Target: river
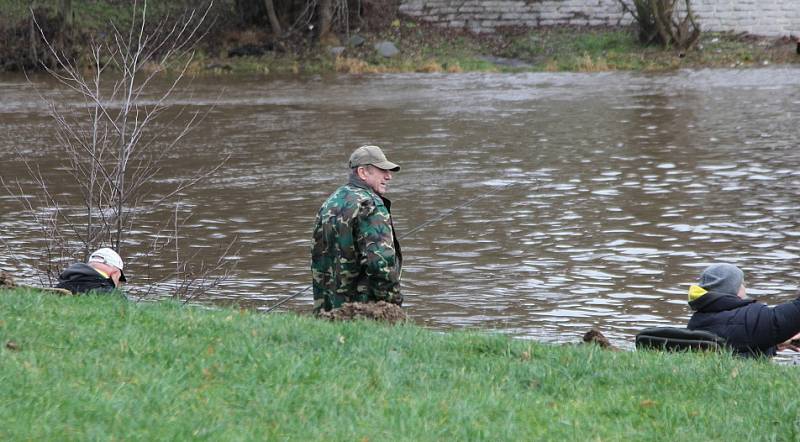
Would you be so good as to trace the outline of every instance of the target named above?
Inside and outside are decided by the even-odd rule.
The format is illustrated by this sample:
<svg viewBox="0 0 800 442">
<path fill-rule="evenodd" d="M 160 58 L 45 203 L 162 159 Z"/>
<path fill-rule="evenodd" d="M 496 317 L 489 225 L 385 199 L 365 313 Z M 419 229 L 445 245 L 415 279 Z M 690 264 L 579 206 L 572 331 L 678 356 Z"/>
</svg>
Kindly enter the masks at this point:
<svg viewBox="0 0 800 442">
<path fill-rule="evenodd" d="M 231 77 L 194 79 L 171 96 L 167 104 L 207 114 L 204 120 L 164 162 L 152 186 L 166 188 L 195 171 L 230 156 L 222 171 L 181 195 L 179 213 L 192 216 L 178 232 L 185 253 L 210 260 L 220 248 L 236 239 L 235 271 L 203 301 L 262 309 L 309 285 L 309 240 L 315 212 L 327 195 L 346 179 L 348 153 L 361 144 L 378 144 L 401 168 L 388 187 L 396 226 L 400 235 L 454 207 L 488 192 L 497 192 L 459 210 L 404 240 L 403 286 L 408 314 L 418 323 L 437 329 L 480 328 L 551 342 L 577 341 L 590 327 L 597 327 L 617 343 L 628 346 L 636 330 L 648 326 L 685 324 L 690 314 L 686 301 L 687 288 L 709 262 L 730 262 L 745 269 L 748 293 L 771 304 L 791 300 L 798 292 L 800 245 L 800 150 L 797 145 L 800 110 L 800 69 L 775 67 L 762 69 L 681 71 L 663 74 L 614 73 L 430 74 L 318 77 L 296 80 Z M 32 185 L 20 156 L 42 170 L 60 194 L 79 198 L 66 160 L 59 150 L 53 123 L 39 94 L 52 97 L 73 115 L 80 115 L 81 104 L 48 80 L 0 76 L 0 165 L 5 182 L 21 179 L 26 190 Z M 31 263 L 43 259 L 40 231 L 29 221 L 24 209 L 4 191 L 0 197 L 0 234 L 14 253 L 0 252 L 0 267 L 33 284 L 38 280 Z M 145 263 L 142 255 L 158 226 L 175 216 L 172 205 L 146 209 L 124 249 L 131 286 L 139 289 L 173 269 L 174 251 Z M 289 310 L 308 311 L 312 305 L 309 292 L 286 304 Z"/>
</svg>

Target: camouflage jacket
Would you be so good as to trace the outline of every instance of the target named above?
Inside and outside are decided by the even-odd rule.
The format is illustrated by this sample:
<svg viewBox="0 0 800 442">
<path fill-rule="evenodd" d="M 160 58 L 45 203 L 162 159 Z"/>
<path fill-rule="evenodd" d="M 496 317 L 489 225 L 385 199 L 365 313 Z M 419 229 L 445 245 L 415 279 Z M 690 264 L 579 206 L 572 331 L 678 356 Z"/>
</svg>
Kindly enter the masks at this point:
<svg viewBox="0 0 800 442">
<path fill-rule="evenodd" d="M 322 205 L 316 217 L 313 234 L 311 266 L 313 283 L 314 313 L 339 307 L 346 302 L 375 302 L 381 300 L 401 305 L 400 281 L 402 258 L 399 242 L 395 236 L 390 213 L 391 201 L 377 194 L 355 176 L 349 182 L 335 191 Z"/>
</svg>

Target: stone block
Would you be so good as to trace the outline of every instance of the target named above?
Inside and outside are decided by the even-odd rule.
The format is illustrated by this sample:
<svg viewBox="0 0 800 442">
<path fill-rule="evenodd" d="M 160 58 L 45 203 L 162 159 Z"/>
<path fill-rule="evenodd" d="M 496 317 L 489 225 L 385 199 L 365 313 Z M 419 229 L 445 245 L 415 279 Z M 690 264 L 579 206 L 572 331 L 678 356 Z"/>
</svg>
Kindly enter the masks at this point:
<svg viewBox="0 0 800 442">
<path fill-rule="evenodd" d="M 476 23 L 494 21 L 506 25 L 525 24 L 529 26 L 566 24 L 599 26 L 631 23 L 633 18 L 623 12 L 617 0 L 466 0 L 401 0 L 400 13 L 434 23 L 443 21 L 446 27 L 453 21 L 458 26 L 467 24 L 469 19 L 477 20 Z M 791 30 L 800 34 L 800 0 L 692 0 L 692 6 L 704 31 L 756 32 L 764 35 L 785 35 Z M 492 28 L 480 24 L 475 24 L 476 29 L 480 32 L 491 32 Z"/>
<path fill-rule="evenodd" d="M 565 14 L 558 12 L 542 12 L 540 15 L 541 18 L 545 20 L 565 20 L 569 18 L 569 16 Z"/>
<path fill-rule="evenodd" d="M 526 13 L 520 15 L 519 20 L 524 21 L 529 20 L 533 20 L 538 21 L 539 17 L 540 18 L 539 14 L 535 13 Z"/>
</svg>

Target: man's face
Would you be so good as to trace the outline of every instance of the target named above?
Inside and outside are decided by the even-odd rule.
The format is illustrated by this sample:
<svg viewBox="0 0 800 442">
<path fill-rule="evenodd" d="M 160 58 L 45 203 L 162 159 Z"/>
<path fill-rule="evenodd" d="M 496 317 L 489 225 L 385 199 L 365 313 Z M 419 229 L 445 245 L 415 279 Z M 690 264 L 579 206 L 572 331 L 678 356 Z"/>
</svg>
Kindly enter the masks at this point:
<svg viewBox="0 0 800 442">
<path fill-rule="evenodd" d="M 387 184 L 392 178 L 392 171 L 381 169 L 371 165 L 366 166 L 360 166 L 357 172 L 360 178 L 367 184 L 377 193 L 380 195 L 384 195 L 387 189 Z"/>
<path fill-rule="evenodd" d="M 117 288 L 121 287 L 123 283 L 120 279 L 122 274 L 121 270 L 114 266 L 99 262 L 100 261 L 90 261 L 89 265 L 98 270 L 108 275 L 112 280 Z"/>
<path fill-rule="evenodd" d="M 114 270 L 109 275 L 112 279 L 115 285 L 115 287 L 119 288 L 124 284 L 120 281 L 121 275 L 121 271 L 115 267 L 111 266 L 110 267 Z"/>
</svg>

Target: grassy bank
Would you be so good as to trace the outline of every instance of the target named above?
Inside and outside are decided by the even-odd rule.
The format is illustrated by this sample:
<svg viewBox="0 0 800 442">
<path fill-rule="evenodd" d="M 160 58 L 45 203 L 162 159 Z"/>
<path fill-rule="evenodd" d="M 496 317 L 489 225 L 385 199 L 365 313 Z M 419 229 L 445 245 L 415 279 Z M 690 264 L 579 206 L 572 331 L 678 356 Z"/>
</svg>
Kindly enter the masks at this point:
<svg viewBox="0 0 800 442">
<path fill-rule="evenodd" d="M 609 352 L 590 347 L 550 346 L 484 333 L 436 333 L 413 325 L 390 327 L 372 323 L 333 324 L 287 314 L 266 315 L 244 311 L 189 308 L 167 303 L 140 305 L 109 298 L 63 298 L 20 291 L 0 293 L 0 440 L 128 439 L 147 440 L 261 440 L 265 439 L 324 440 L 656 440 L 693 439 L 708 440 L 797 439 L 800 407 L 795 390 L 800 374 L 795 368 L 716 355 Z"/>
<path fill-rule="evenodd" d="M 355 74 L 397 72 L 522 72 L 557 71 L 588 72 L 621 70 L 660 71 L 687 68 L 751 67 L 780 64 L 794 64 L 800 62 L 795 43 L 786 39 L 774 39 L 724 33 L 705 33 L 697 49 L 685 53 L 639 44 L 632 29 L 592 29 L 554 28 L 519 30 L 493 35 L 475 35 L 464 32 L 454 32 L 398 20 L 386 31 L 363 35 L 367 42 L 357 47 L 348 46 L 344 35 L 339 43 L 345 51 L 337 56 L 331 55 L 331 46 L 306 48 L 300 51 L 271 52 L 255 57 L 226 57 L 224 51 L 214 56 L 206 53 L 196 66 L 199 71 L 224 72 L 260 72 L 278 75 L 341 73 Z M 380 57 L 373 48 L 374 44 L 386 40 L 395 43 L 401 53 L 393 58 Z M 252 35 L 244 41 L 254 40 Z"/>
</svg>

